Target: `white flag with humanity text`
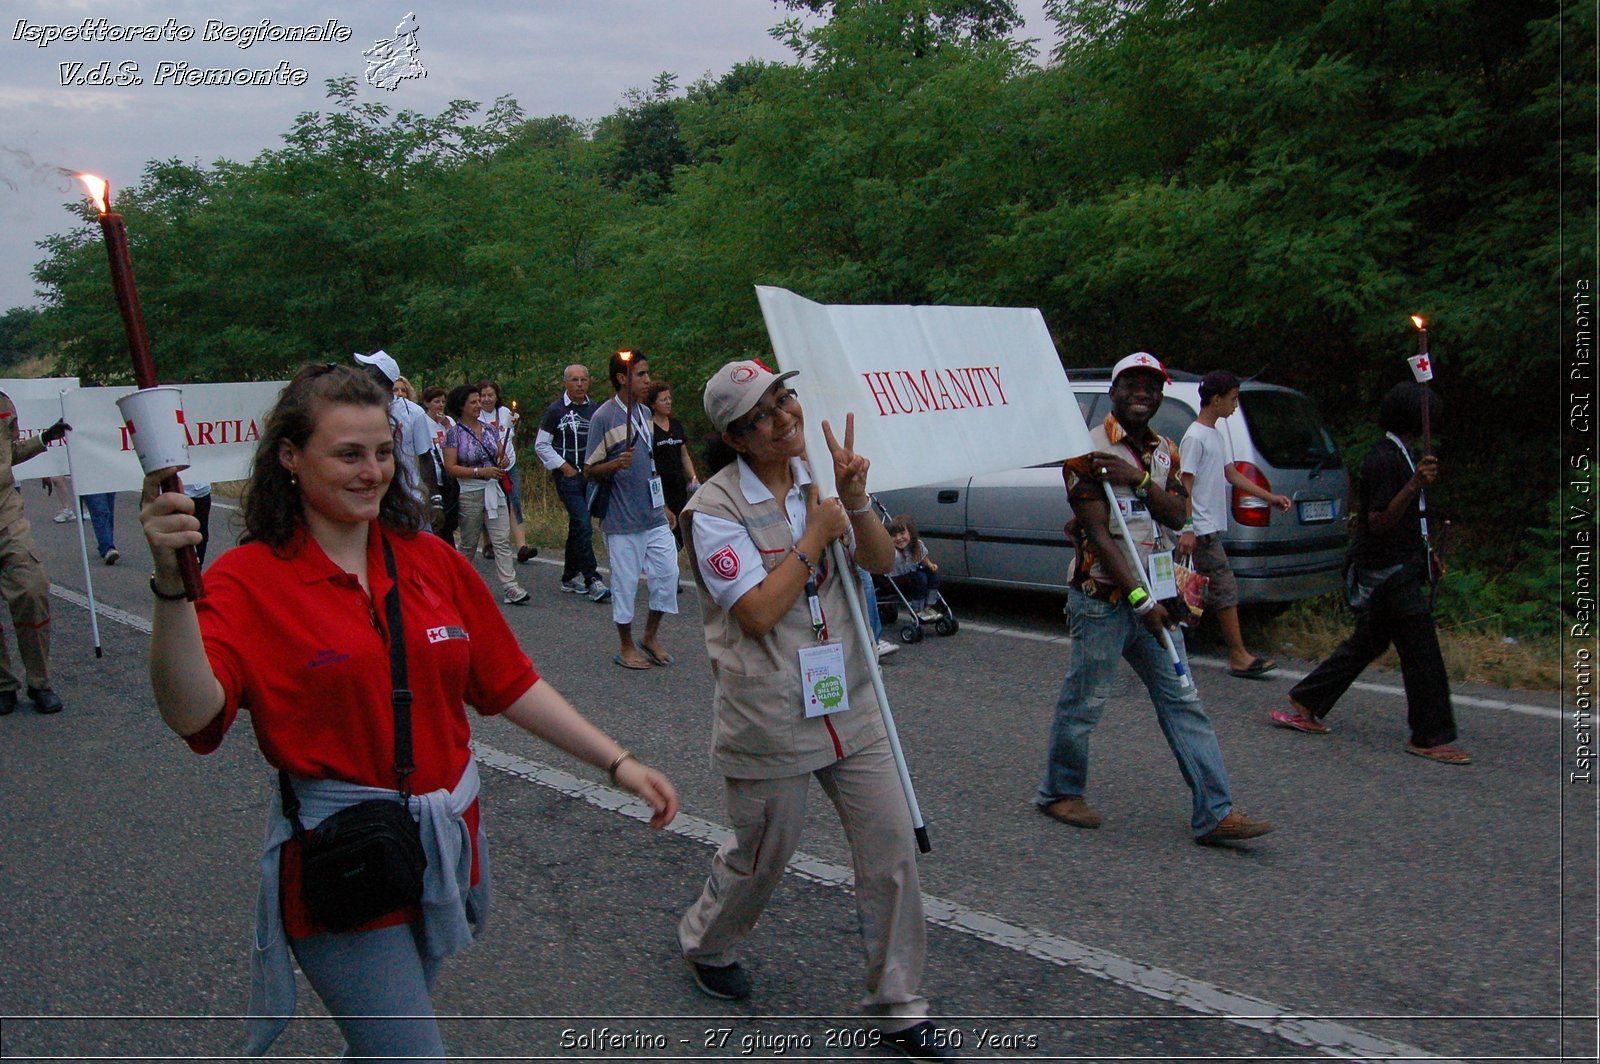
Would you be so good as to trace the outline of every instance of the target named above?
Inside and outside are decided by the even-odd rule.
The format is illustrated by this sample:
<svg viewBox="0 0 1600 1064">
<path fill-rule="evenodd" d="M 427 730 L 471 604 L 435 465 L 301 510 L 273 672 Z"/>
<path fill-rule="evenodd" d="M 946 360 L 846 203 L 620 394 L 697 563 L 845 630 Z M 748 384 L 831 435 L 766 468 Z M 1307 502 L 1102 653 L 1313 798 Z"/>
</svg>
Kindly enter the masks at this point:
<svg viewBox="0 0 1600 1064">
<path fill-rule="evenodd" d="M 182 385 L 182 410 L 189 449 L 190 467 L 179 475 L 187 482 L 229 481 L 246 478 L 260 437 L 262 421 L 287 382 L 261 382 Z M 79 494 L 140 490 L 144 476 L 115 400 L 138 389 L 130 387 L 80 388 L 63 397 L 66 420 L 74 427 L 67 437 L 75 491 Z"/>
<path fill-rule="evenodd" d="M 942 306 L 821 305 L 777 287 L 757 286 L 758 296 L 779 367 L 802 373 L 790 383 L 799 391 L 806 414 L 805 437 L 814 477 L 823 498 L 836 493 L 821 422 L 827 420 L 842 443 L 847 413 L 855 414 L 855 450 L 870 460 L 869 487 L 878 492 L 1057 461 L 1092 451 L 1088 431 L 1042 316 L 1037 309 Z"/>
</svg>

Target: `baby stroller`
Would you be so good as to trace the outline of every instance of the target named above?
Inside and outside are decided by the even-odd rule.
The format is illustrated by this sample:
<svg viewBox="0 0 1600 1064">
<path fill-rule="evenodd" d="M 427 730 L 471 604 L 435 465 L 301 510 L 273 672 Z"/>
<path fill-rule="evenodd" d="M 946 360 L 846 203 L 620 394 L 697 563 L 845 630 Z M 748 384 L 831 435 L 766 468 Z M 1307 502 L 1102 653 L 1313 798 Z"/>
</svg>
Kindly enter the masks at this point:
<svg viewBox="0 0 1600 1064">
<path fill-rule="evenodd" d="M 951 636 L 959 630 L 959 622 L 945 597 L 936 590 L 930 592 L 921 616 L 898 585 L 886 574 L 873 574 L 874 587 L 877 593 L 879 618 L 886 632 L 899 621 L 902 606 L 907 620 L 897 629 L 901 642 L 908 644 L 920 642 L 924 637 L 924 626 L 930 624 L 939 636 Z M 894 518 L 875 497 L 871 500 L 886 525 Z"/>
</svg>

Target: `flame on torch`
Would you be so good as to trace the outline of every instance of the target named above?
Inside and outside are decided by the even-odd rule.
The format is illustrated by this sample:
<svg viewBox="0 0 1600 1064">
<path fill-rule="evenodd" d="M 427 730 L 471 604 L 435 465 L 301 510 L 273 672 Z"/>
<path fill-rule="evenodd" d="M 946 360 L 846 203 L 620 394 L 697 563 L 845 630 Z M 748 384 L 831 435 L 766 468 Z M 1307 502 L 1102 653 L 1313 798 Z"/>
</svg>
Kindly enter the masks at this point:
<svg viewBox="0 0 1600 1064">
<path fill-rule="evenodd" d="M 89 197 L 96 207 L 99 214 L 104 215 L 109 213 L 109 183 L 104 179 L 96 175 L 84 173 L 74 174 L 85 186 Z"/>
<path fill-rule="evenodd" d="M 1426 320 L 1419 315 L 1411 315 L 1410 320 L 1418 330 L 1425 331 L 1426 329 Z"/>
<path fill-rule="evenodd" d="M 634 352 L 631 350 L 619 350 L 618 355 L 619 359 L 625 363 L 630 363 L 634 356 Z"/>
</svg>

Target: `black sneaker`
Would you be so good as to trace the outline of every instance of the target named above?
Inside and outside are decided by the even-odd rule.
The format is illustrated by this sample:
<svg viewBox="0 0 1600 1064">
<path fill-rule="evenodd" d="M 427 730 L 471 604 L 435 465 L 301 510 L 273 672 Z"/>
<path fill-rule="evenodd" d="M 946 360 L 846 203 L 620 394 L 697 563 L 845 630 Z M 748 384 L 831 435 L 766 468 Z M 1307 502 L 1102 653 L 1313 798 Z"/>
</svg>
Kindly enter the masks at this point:
<svg viewBox="0 0 1600 1064">
<path fill-rule="evenodd" d="M 958 1055 L 951 1044 L 953 1031 L 936 1027 L 932 1021 L 924 1020 L 908 1028 L 884 1034 L 884 1041 L 913 1059 L 930 1060 L 957 1059 Z"/>
<path fill-rule="evenodd" d="M 704 965 L 685 958 L 686 962 L 692 971 L 696 984 L 701 991 L 714 998 L 725 1000 L 744 1000 L 750 996 L 751 986 L 748 976 L 737 962 L 723 966 Z"/>
<path fill-rule="evenodd" d="M 5 691 L 0 691 L 0 716 L 9 715 L 16 709 L 18 701 L 16 689 Z"/>
<path fill-rule="evenodd" d="M 27 690 L 29 698 L 33 701 L 35 710 L 41 714 L 52 714 L 60 712 L 64 707 L 64 703 L 59 696 L 48 687 L 36 689 L 29 686 Z"/>
</svg>

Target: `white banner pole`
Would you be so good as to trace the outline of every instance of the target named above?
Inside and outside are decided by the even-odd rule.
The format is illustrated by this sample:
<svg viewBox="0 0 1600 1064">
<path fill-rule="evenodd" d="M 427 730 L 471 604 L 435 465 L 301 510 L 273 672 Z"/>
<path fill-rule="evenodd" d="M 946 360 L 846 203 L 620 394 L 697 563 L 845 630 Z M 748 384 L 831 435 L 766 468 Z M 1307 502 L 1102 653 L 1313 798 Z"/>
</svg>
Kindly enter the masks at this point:
<svg viewBox="0 0 1600 1064">
<path fill-rule="evenodd" d="M 80 551 L 91 625 L 91 635 L 96 658 L 102 658 L 103 652 L 98 625 L 98 618 L 92 582 L 91 568 L 87 551 L 87 540 L 84 528 L 85 520 L 82 501 L 77 492 L 77 479 L 72 478 L 72 506 L 74 521 L 78 528 L 78 537 L 80 541 Z M 72 477 L 71 441 L 66 438 L 67 475 Z M 59 399 L 63 420 L 65 420 L 65 397 L 67 392 L 62 390 Z"/>
<path fill-rule="evenodd" d="M 1143 566 L 1140 562 L 1111 484 L 1107 481 L 1102 482 L 1108 505 L 1116 519 L 1126 553 L 1141 587 L 1154 599 L 1154 594 Z M 1167 652 L 1181 686 L 1186 688 L 1192 686 L 1192 682 L 1186 671 L 1169 633 L 1164 627 L 1159 638 Z"/>
<path fill-rule="evenodd" d="M 881 668 L 877 659 L 876 644 L 865 616 L 858 571 L 855 566 L 848 563 L 841 540 L 834 540 L 829 548 L 837 573 L 845 582 L 844 587 L 857 637 L 869 648 L 867 656 L 869 673 L 901 784 L 909 808 L 919 852 L 931 852 L 931 843 L 923 820 L 882 679 Z"/>
</svg>

